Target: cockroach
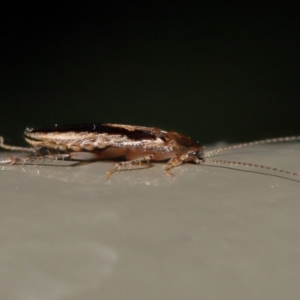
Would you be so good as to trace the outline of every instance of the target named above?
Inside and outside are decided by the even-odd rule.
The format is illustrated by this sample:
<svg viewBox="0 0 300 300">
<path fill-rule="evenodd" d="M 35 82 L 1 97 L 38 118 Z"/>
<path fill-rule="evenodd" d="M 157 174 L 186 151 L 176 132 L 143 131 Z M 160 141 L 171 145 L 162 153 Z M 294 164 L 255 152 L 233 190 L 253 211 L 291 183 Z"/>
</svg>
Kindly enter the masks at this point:
<svg viewBox="0 0 300 300">
<path fill-rule="evenodd" d="M 4 144 L 4 139 L 0 136 L 0 148 L 16 151 L 30 152 L 33 154 L 31 158 L 12 158 L 1 161 L 4 163 L 25 163 L 28 159 L 45 158 L 50 158 L 63 160 L 80 161 L 119 160 L 106 174 L 107 181 L 113 173 L 120 170 L 124 165 L 130 168 L 131 164 L 154 161 L 156 162 L 165 161 L 164 170 L 168 175 L 173 176 L 172 169 L 184 163 L 209 164 L 221 164 L 240 165 L 248 167 L 259 168 L 284 173 L 289 175 L 300 176 L 300 173 L 291 172 L 276 168 L 250 163 L 226 160 L 211 160 L 206 158 L 229 150 L 238 149 L 249 146 L 268 143 L 296 141 L 300 140 L 300 136 L 287 137 L 270 139 L 240 144 L 213 150 L 205 153 L 204 148 L 198 142 L 191 138 L 176 132 L 162 130 L 158 128 L 117 124 L 107 124 L 96 123 L 92 124 L 57 126 L 41 129 L 26 129 L 24 133 L 24 138 L 32 147 L 24 147 L 12 146 Z"/>
</svg>

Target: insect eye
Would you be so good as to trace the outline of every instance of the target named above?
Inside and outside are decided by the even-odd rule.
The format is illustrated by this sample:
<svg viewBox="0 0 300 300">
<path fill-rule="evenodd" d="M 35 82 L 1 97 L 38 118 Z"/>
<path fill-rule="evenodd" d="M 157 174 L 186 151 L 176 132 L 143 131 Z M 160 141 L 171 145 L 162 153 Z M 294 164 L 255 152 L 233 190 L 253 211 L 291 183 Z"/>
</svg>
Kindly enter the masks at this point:
<svg viewBox="0 0 300 300">
<path fill-rule="evenodd" d="M 188 153 L 188 156 L 197 156 L 197 151 L 192 151 Z"/>
<path fill-rule="evenodd" d="M 200 156 L 204 153 L 200 150 L 195 150 L 197 151 L 190 151 L 188 154 L 188 156 L 193 157 L 197 157 L 198 159 L 202 159 L 202 156 Z"/>
<path fill-rule="evenodd" d="M 188 153 L 188 157 L 189 156 L 197 157 L 198 156 L 198 152 L 200 151 L 192 151 Z"/>
</svg>

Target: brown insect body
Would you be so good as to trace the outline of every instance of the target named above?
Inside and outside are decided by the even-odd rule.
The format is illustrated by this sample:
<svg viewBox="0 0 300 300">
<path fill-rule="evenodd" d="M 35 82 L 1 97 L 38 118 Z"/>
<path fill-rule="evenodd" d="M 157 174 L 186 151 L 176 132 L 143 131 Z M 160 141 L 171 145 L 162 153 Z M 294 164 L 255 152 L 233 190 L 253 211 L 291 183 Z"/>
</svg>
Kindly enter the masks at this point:
<svg viewBox="0 0 300 300">
<path fill-rule="evenodd" d="M 37 130 L 27 129 L 24 134 L 25 140 L 35 148 L 42 148 L 53 149 L 60 153 L 88 152 L 93 154 L 95 160 L 103 160 L 123 157 L 127 160 L 134 160 L 148 155 L 152 155 L 152 161 L 162 161 L 185 155 L 186 155 L 184 162 L 200 158 L 203 152 L 203 147 L 197 142 L 190 138 L 178 133 L 164 131 L 157 128 L 135 126 L 111 124 L 89 124 L 91 125 L 63 126 Z M 80 154 L 74 155 L 80 160 Z M 85 160 L 83 154 L 82 158 Z"/>
<path fill-rule="evenodd" d="M 24 138 L 33 148 L 16 147 L 4 144 L 3 138 L 0 136 L 0 147 L 8 150 L 34 152 L 34 158 L 43 157 L 68 160 L 79 161 L 112 160 L 119 160 L 115 167 L 107 172 L 107 179 L 114 171 L 119 171 L 122 166 L 127 165 L 130 167 L 132 163 L 140 163 L 143 161 L 167 161 L 166 165 L 164 166 L 166 173 L 172 176 L 171 169 L 183 163 L 190 162 L 198 163 L 239 165 L 270 170 L 285 173 L 291 175 L 299 176 L 300 174 L 275 168 L 248 163 L 225 160 L 208 160 L 203 158 L 212 156 L 221 152 L 259 144 L 300 140 L 300 137 L 294 137 L 278 138 L 252 142 L 217 149 L 204 153 L 204 148 L 196 141 L 177 132 L 165 131 L 157 128 L 117 124 L 102 124 L 91 124 L 64 126 L 57 126 L 38 130 L 28 129 L 24 132 Z M 24 159 L 18 159 L 12 158 L 10 163 L 24 162 Z"/>
<path fill-rule="evenodd" d="M 137 163 L 143 161 L 165 161 L 169 160 L 165 167 L 166 172 L 170 175 L 172 175 L 169 170 L 185 162 L 193 162 L 197 163 L 202 161 L 203 147 L 196 141 L 188 137 L 178 133 L 165 131 L 157 128 L 116 124 L 87 124 L 83 125 L 57 126 L 50 128 L 34 130 L 32 129 L 26 129 L 24 136 L 25 140 L 38 152 L 44 149 L 53 154 L 69 154 L 62 158 L 78 161 L 105 160 L 112 160 L 116 159 L 123 160 L 123 163 L 118 163 L 114 169 L 108 172 L 108 176 L 116 170 L 120 169 L 121 165 L 130 165 L 130 163 Z"/>
</svg>

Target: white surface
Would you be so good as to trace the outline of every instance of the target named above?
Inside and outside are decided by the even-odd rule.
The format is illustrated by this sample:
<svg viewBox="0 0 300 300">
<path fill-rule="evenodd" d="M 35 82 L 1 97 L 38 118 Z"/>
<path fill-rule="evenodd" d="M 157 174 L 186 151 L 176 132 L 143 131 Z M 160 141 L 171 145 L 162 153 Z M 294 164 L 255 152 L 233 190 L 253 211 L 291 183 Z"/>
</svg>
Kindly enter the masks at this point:
<svg viewBox="0 0 300 300">
<path fill-rule="evenodd" d="M 299 299 L 300 263 L 300 178 L 295 181 L 273 176 L 229 169 L 209 166 L 185 165 L 176 169 L 174 180 L 164 175 L 160 163 L 149 169 L 113 174 L 110 184 L 104 183 L 104 174 L 111 164 L 100 162 L 77 167 L 37 166 L 0 166 L 0 223 L 0 299 L 171 299 Z M 219 157 L 269 165 L 300 172 L 300 144 L 280 144 L 243 149 Z M 7 154 L 2 151 L 1 156 L 6 159 Z"/>
</svg>

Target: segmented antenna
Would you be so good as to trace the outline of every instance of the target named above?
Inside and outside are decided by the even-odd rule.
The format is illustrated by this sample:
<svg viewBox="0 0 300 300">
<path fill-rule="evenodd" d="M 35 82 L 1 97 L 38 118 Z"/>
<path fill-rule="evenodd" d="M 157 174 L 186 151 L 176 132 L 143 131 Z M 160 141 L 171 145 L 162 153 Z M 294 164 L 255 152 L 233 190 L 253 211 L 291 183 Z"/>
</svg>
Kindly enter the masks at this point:
<svg viewBox="0 0 300 300">
<path fill-rule="evenodd" d="M 221 148 L 215 149 L 207 152 L 203 154 L 203 157 L 210 157 L 218 154 L 221 152 L 232 150 L 239 149 L 247 147 L 256 145 L 260 145 L 274 143 L 283 142 L 287 142 L 300 141 L 300 136 L 294 136 L 290 137 L 282 137 L 278 138 L 266 139 L 262 140 L 239 144 Z"/>
<path fill-rule="evenodd" d="M 262 165 L 244 162 L 239 161 L 223 160 L 205 160 L 204 159 L 203 164 L 220 165 L 224 164 L 232 166 L 240 166 L 253 168 L 258 169 L 262 169 L 270 171 L 279 172 L 288 175 L 296 176 L 300 177 L 300 173 L 289 171 L 278 168 Z"/>
</svg>

